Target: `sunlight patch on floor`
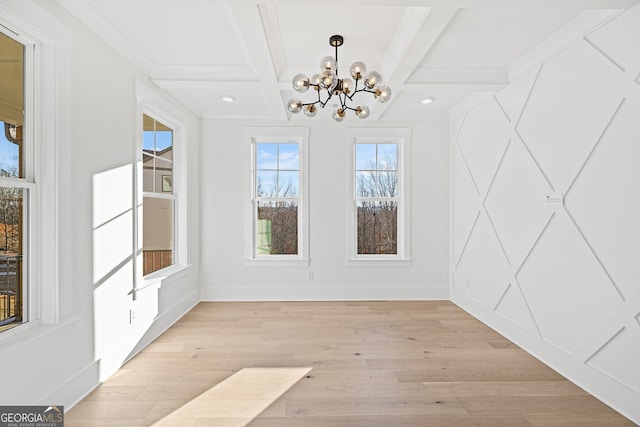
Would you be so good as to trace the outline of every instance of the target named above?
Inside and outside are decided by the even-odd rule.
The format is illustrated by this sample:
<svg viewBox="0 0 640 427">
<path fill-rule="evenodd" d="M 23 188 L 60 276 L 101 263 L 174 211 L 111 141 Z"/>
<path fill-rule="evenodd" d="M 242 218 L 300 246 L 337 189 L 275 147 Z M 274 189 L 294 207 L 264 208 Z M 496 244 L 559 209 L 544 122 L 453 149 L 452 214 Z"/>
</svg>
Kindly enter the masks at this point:
<svg viewBox="0 0 640 427">
<path fill-rule="evenodd" d="M 291 387 L 311 371 L 311 367 L 298 367 L 294 368 L 245 368 L 205 392 L 157 422 L 152 427 L 220 426 L 229 427 L 244 427 L 274 402 Z"/>
</svg>

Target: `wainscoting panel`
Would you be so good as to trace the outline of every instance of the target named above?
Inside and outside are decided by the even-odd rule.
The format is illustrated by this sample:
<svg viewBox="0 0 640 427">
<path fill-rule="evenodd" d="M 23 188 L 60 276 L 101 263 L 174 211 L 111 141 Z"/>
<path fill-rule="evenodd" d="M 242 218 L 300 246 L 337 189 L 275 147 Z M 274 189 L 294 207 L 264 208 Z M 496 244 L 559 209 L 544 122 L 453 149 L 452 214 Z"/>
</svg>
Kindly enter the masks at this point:
<svg viewBox="0 0 640 427">
<path fill-rule="evenodd" d="M 508 87 L 455 118 L 452 133 L 452 300 L 511 338 L 634 421 L 640 421 L 640 303 L 640 93 L 640 7 L 635 7 L 565 47 Z"/>
</svg>

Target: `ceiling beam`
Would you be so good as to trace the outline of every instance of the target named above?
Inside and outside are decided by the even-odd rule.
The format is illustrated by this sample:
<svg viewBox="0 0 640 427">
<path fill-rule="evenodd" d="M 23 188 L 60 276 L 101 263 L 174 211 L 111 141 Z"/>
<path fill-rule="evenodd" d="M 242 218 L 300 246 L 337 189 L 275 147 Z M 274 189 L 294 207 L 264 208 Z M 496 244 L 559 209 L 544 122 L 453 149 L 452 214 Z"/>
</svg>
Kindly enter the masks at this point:
<svg viewBox="0 0 640 427">
<path fill-rule="evenodd" d="M 90 6 L 88 1 L 72 0 L 55 0 L 60 5 L 89 28 L 111 47 L 122 55 L 136 67 L 146 75 L 150 74 L 152 67 L 152 63 L 117 31 L 100 15 Z"/>
<path fill-rule="evenodd" d="M 389 47 L 389 52 L 384 56 L 381 66 L 386 74 L 386 82 L 393 92 L 399 93 L 400 86 L 404 85 L 448 26 L 457 13 L 457 9 L 451 8 L 415 8 L 411 7 L 406 9 L 400 27 Z M 373 120 L 378 119 L 391 104 L 394 98 L 392 94 L 391 101 L 385 104 L 375 103 L 370 116 Z M 390 52 L 393 50 L 398 52 Z"/>
<path fill-rule="evenodd" d="M 276 68 L 276 61 L 271 53 L 269 40 L 266 33 L 261 10 L 255 2 L 234 2 L 228 6 L 231 23 L 235 30 L 235 35 L 242 46 L 245 56 L 267 96 L 268 105 L 275 119 L 284 120 L 289 118 L 279 89 Z M 272 28 L 270 24 L 268 29 Z"/>
</svg>

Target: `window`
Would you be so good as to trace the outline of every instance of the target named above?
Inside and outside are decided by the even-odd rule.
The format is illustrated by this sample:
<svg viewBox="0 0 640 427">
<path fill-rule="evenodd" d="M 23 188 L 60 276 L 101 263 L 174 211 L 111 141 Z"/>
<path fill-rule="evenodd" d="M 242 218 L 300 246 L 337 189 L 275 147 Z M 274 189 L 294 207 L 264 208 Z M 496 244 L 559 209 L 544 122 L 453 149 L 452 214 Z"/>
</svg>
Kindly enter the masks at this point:
<svg viewBox="0 0 640 427">
<path fill-rule="evenodd" d="M 25 78 L 26 46 L 0 32 L 0 119 L 0 332 L 27 321 L 28 317 L 28 290 L 26 273 L 29 260 L 27 256 L 27 229 L 29 210 L 29 194 L 35 188 L 31 163 L 26 160 L 32 156 L 30 142 L 33 137 L 29 127 L 25 126 L 25 112 L 30 106 L 26 105 L 25 88 Z"/>
<path fill-rule="evenodd" d="M 256 192 L 255 196 L 256 214 L 256 245 L 255 249 L 257 255 L 298 255 L 298 222 L 299 190 L 299 145 L 295 143 L 285 143 L 255 142 L 256 156 Z"/>
<path fill-rule="evenodd" d="M 174 225 L 174 204 L 175 198 L 173 190 L 173 129 L 150 116 L 143 114 L 143 135 L 142 152 L 143 222 L 142 261 L 143 275 L 147 275 L 161 269 L 173 265 Z"/>
<path fill-rule="evenodd" d="M 133 300 L 137 299 L 137 291 L 151 285 L 158 284 L 190 267 L 189 260 L 189 213 L 188 185 L 190 169 L 188 165 L 190 158 L 188 153 L 189 133 L 197 124 L 195 117 L 185 109 L 177 106 L 154 87 L 145 82 L 137 80 L 135 84 L 139 137 L 136 147 L 135 197 L 136 201 L 134 243 L 136 258 L 133 288 L 131 293 Z"/>
<path fill-rule="evenodd" d="M 349 131 L 352 144 L 350 148 L 351 175 L 351 198 L 349 248 L 352 260 L 361 261 L 409 261 L 409 236 L 408 232 L 409 218 L 407 210 L 408 188 L 408 172 L 404 160 L 408 147 L 409 132 L 405 130 L 373 129 L 364 134 L 365 130 L 358 129 Z"/>
<path fill-rule="evenodd" d="M 69 87 L 71 56 L 71 41 L 68 29 L 57 21 L 53 20 L 37 6 L 29 2 L 0 3 L 0 331 L 3 344 L 25 334 L 37 334 L 40 326 L 58 324 L 58 285 L 60 242 L 58 238 L 61 219 L 58 210 L 60 175 L 69 170 L 68 157 L 57 155 L 69 147 L 70 99 L 69 92 L 63 89 Z"/>
<path fill-rule="evenodd" d="M 252 163 L 250 222 L 251 235 L 249 241 L 248 259 L 256 261 L 278 261 L 280 266 L 287 261 L 304 264 L 308 263 L 307 220 L 306 148 L 308 133 L 307 128 L 248 128 Z"/>
<path fill-rule="evenodd" d="M 374 254 L 397 255 L 398 251 L 397 239 L 398 191 L 398 143 L 355 143 L 355 192 L 357 236 L 357 255 L 370 255 Z"/>
</svg>

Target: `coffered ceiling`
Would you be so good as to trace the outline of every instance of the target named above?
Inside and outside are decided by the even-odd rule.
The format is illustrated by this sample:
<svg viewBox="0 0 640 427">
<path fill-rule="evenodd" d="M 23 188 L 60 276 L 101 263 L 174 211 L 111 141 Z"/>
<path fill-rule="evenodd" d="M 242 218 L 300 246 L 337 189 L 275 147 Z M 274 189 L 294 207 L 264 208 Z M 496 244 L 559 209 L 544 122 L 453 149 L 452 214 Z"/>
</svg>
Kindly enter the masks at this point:
<svg viewBox="0 0 640 427">
<path fill-rule="evenodd" d="M 299 121 L 330 120 L 332 102 L 312 120 L 301 114 L 290 115 L 285 102 L 295 94 L 303 100 L 312 100 L 314 93 L 297 94 L 291 88 L 291 78 L 301 72 L 310 75 L 318 72 L 320 59 L 335 52 L 328 39 L 334 34 L 344 35 L 344 44 L 338 51 L 340 77 L 346 77 L 351 63 L 362 60 L 370 70 L 378 70 L 392 90 L 391 100 L 385 104 L 371 102 L 371 116 L 368 120 L 424 120 L 445 118 L 452 109 L 475 98 L 500 89 L 523 73 L 536 61 L 547 58 L 569 41 L 587 33 L 640 0 L 374 0 L 370 1 L 300 0 L 225 1 L 207 0 L 56 0 L 64 7 L 142 70 L 159 86 L 200 117 L 267 119 Z M 428 96 L 435 101 L 426 105 L 419 102 Z M 221 99 L 226 95 L 236 100 L 229 104 Z"/>
</svg>

